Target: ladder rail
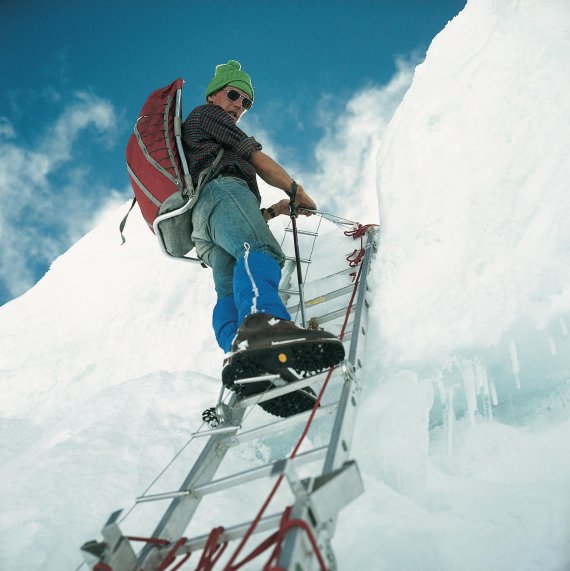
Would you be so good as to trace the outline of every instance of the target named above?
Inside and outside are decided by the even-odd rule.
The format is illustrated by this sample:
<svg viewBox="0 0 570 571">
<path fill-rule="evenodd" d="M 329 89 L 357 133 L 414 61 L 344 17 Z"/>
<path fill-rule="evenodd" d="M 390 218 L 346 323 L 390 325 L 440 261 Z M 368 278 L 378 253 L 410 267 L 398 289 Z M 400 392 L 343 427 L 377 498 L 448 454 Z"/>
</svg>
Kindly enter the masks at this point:
<svg viewBox="0 0 570 571">
<path fill-rule="evenodd" d="M 375 231 L 369 229 L 364 258 L 361 263 L 360 276 L 357 292 L 357 299 L 354 309 L 354 318 L 349 355 L 343 368 L 345 379 L 329 443 L 327 455 L 321 474 L 321 478 L 327 478 L 336 471 L 340 473 L 348 460 L 356 416 L 358 401 L 357 396 L 360 389 L 360 362 L 358 358 L 364 347 L 363 340 L 366 334 L 369 305 L 366 301 L 368 271 L 375 248 Z M 315 497 L 312 502 L 302 495 L 298 496 L 290 518 L 313 522 L 317 541 L 324 554 L 329 569 L 336 569 L 336 563 L 331 544 L 338 512 L 331 516 L 325 499 L 321 498 L 320 503 L 325 505 L 324 513 L 328 515 L 328 519 L 323 521 L 318 518 L 319 506 Z M 295 527 L 288 533 L 283 543 L 283 547 L 279 558 L 278 567 L 285 569 L 311 569 L 316 559 L 303 531 Z M 352 472 L 349 479 L 339 478 L 329 484 L 331 490 L 328 496 L 347 497 L 350 493 L 358 495 L 364 489 L 359 474 Z M 313 496 L 311 487 L 319 478 L 307 484 L 308 498 Z"/>
<path fill-rule="evenodd" d="M 174 498 L 165 512 L 151 536 L 175 542 L 182 537 L 201 501 L 202 497 L 189 494 Z M 208 441 L 181 486 L 179 491 L 185 491 L 199 485 L 212 481 L 229 448 L 225 443 L 228 438 L 228 434 L 214 434 Z M 160 552 L 156 544 L 149 543 L 141 551 L 138 558 L 138 564 L 145 571 L 154 571 L 161 563 Z M 235 423 L 237 431 L 245 413 L 245 409 L 236 411 Z M 234 405 L 237 400 L 237 396 L 233 395 L 230 401 L 230 406 Z"/>
<path fill-rule="evenodd" d="M 357 402 L 356 393 L 360 391 L 360 375 L 361 363 L 359 357 L 364 348 L 362 341 L 366 334 L 366 329 L 368 322 L 368 306 L 366 300 L 368 273 L 371 261 L 371 252 L 375 243 L 374 232 L 370 232 L 365 249 L 366 254 L 361 267 L 361 272 L 353 324 L 351 341 L 348 359 L 350 366 L 339 402 L 339 407 L 334 424 L 328 455 L 323 469 L 323 473 L 331 472 L 340 466 L 348 457 L 349 444 L 346 440 L 351 440 L 355 421 Z"/>
<path fill-rule="evenodd" d="M 298 455 L 293 459 L 281 459 L 273 462 L 212 481 L 208 483 L 201 484 L 187 490 L 179 491 L 143 496 L 136 499 L 136 503 L 142 503 L 170 499 L 186 495 L 193 494 L 197 496 L 203 496 L 219 492 L 233 486 L 249 482 L 266 477 L 274 477 L 283 473 L 287 462 L 294 462 L 296 466 L 300 466 L 310 463 L 325 459 L 328 446 L 321 446 Z"/>
<path fill-rule="evenodd" d="M 200 435 L 210 437 L 178 490 L 138 497 L 136 503 L 171 500 L 151 536 L 175 544 L 184 534 L 204 497 L 261 478 L 279 476 L 286 478 L 296 499 L 291 516 L 307 521 L 326 557 L 328 568 L 336 569 L 331 543 L 339 510 L 362 491 L 362 482 L 355 462 L 349 459 L 361 382 L 362 356 L 368 321 L 367 281 L 372 257 L 375 252 L 377 232 L 369 228 L 364 254 L 359 271 L 360 277 L 356 292 L 353 285 L 341 287 L 310 299 L 307 305 L 315 305 L 354 292 L 346 307 L 317 317 L 319 323 L 330 322 L 346 314 L 345 328 L 350 325 L 343 341 L 350 344 L 346 360 L 331 373 L 343 380 L 339 400 L 310 411 L 247 430 L 242 430 L 242 422 L 249 407 L 263 401 L 321 381 L 326 372 L 318 373 L 270 390 L 265 394 L 245 398 L 233 394 L 227 406 L 233 411 L 226 424 Z M 325 444 L 291 458 L 286 458 L 216 479 L 215 475 L 229 450 L 238 445 L 295 428 L 309 419 L 325 418 L 332 415 L 332 428 Z M 135 557 L 117 526 L 118 516 L 102 530 L 118 545 L 126 544 L 125 556 L 129 563 L 113 569 L 117 571 L 157 571 L 168 554 L 168 546 L 148 542 Z M 315 559 L 303 531 L 294 528 L 285 536 L 278 565 L 287 569 L 312 569 Z M 252 522 L 230 527 L 224 530 L 221 541 L 245 537 Z M 187 541 L 178 554 L 189 553 L 205 546 L 209 535 L 203 535 Z M 255 533 L 279 527 L 280 514 L 261 518 Z M 318 462 L 316 476 L 302 481 L 298 478 L 296 467 Z M 305 232 L 313 238 L 313 247 L 319 232 Z M 355 271 L 351 268 L 331 275 L 338 275 Z M 327 279 L 320 279 L 317 284 L 325 286 Z M 112 553 L 109 560 L 119 561 Z M 310 265 L 310 259 L 300 261 Z"/>
</svg>

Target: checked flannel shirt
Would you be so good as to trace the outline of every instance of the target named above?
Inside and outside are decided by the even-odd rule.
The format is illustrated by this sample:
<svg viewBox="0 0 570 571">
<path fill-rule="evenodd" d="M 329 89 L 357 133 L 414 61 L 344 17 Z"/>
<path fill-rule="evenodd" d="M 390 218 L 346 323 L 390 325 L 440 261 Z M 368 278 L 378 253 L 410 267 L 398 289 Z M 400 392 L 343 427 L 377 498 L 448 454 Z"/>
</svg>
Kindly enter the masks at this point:
<svg viewBox="0 0 570 571">
<path fill-rule="evenodd" d="M 230 116 L 220 106 L 210 104 L 196 107 L 188 116 L 183 124 L 182 133 L 185 154 L 193 183 L 197 184 L 199 174 L 213 163 L 222 145 L 225 149 L 219 165 L 213 175 L 213 179 L 221 173 L 232 175 L 244 179 L 259 201 L 261 200 L 256 178 L 256 171 L 249 161 L 253 152 L 261 150 L 263 146 L 252 137 L 249 137 L 238 127 Z"/>
</svg>

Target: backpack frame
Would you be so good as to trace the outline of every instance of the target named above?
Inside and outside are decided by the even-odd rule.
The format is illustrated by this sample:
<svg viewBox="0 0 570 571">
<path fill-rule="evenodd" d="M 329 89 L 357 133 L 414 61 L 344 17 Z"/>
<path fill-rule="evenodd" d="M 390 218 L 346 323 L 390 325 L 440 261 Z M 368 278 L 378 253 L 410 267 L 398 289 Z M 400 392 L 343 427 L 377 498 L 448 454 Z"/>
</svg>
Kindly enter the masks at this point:
<svg viewBox="0 0 570 571">
<path fill-rule="evenodd" d="M 126 148 L 127 169 L 135 197 L 120 226 L 121 235 L 124 243 L 123 231 L 127 218 L 136 202 L 147 224 L 157 237 L 161 251 L 169 257 L 199 263 L 199 259 L 187 255 L 194 247 L 191 237 L 192 230 L 191 211 L 198 199 L 202 188 L 210 180 L 224 153 L 222 147 L 211 166 L 200 173 L 195 188 L 192 182 L 182 144 L 182 88 L 185 80 L 179 78 L 167 86 L 154 91 L 147 99 L 136 122 Z"/>
</svg>

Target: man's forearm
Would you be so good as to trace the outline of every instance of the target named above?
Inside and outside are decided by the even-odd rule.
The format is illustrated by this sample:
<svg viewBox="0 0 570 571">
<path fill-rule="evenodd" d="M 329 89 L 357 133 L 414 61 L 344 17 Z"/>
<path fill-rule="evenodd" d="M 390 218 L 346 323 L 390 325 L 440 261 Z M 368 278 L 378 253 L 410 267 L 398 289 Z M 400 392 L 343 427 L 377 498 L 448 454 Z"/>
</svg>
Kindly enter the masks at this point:
<svg viewBox="0 0 570 571">
<path fill-rule="evenodd" d="M 256 151 L 251 154 L 250 162 L 254 167 L 258 175 L 266 182 L 272 186 L 279 188 L 287 192 L 291 191 L 293 180 L 289 174 L 275 161 L 270 157 L 261 151 Z"/>
</svg>

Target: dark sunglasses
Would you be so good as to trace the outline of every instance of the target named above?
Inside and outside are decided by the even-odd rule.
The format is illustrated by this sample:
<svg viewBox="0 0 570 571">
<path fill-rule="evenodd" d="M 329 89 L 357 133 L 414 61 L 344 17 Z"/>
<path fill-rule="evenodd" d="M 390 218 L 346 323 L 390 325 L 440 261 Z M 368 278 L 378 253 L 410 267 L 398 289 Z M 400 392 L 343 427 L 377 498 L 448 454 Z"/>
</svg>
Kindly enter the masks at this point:
<svg viewBox="0 0 570 571">
<path fill-rule="evenodd" d="M 248 110 L 252 107 L 253 101 L 232 88 L 227 90 L 224 90 L 228 99 L 233 102 L 237 101 L 242 97 L 242 105 L 243 109 Z"/>
</svg>

